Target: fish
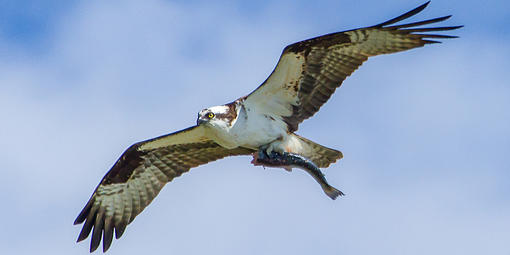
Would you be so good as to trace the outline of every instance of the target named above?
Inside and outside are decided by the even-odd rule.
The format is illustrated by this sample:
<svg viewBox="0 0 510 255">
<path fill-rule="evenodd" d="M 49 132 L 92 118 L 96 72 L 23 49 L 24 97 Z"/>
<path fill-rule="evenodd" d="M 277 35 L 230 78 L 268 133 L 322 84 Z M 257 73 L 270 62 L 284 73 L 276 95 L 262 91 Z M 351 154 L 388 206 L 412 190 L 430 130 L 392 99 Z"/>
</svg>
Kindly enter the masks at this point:
<svg viewBox="0 0 510 255">
<path fill-rule="evenodd" d="M 341 191 L 330 185 L 327 181 L 325 177 L 320 168 L 315 165 L 312 161 L 303 156 L 287 152 L 280 153 L 273 151 L 267 154 L 266 150 L 261 149 L 257 152 L 253 153 L 253 159 L 251 162 L 254 166 L 259 166 L 277 168 L 282 168 L 290 172 L 294 168 L 298 168 L 304 170 L 314 178 L 320 185 L 325 194 L 329 197 L 334 200 L 340 196 L 346 195 Z"/>
</svg>

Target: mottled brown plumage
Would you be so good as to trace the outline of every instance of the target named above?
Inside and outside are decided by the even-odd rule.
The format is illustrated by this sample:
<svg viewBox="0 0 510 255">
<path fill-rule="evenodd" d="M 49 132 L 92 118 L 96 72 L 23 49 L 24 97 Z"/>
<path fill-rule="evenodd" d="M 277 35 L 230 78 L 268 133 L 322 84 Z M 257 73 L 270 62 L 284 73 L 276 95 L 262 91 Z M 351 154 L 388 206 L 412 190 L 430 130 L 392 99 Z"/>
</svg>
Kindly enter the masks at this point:
<svg viewBox="0 0 510 255">
<path fill-rule="evenodd" d="M 134 144 L 126 150 L 100 182 L 89 201 L 73 223 L 84 225 L 77 241 L 85 240 L 92 232 L 90 251 L 96 250 L 103 238 L 103 251 L 107 251 L 112 242 L 114 232 L 117 239 L 121 237 L 126 227 L 155 197 L 166 183 L 197 166 L 229 156 L 240 155 L 248 155 L 256 151 L 254 146 L 241 146 L 234 142 L 249 140 L 255 144 L 260 140 L 264 141 L 260 148 L 272 145 L 284 147 L 284 152 L 301 153 L 296 159 L 307 158 L 320 167 L 327 167 L 338 159 L 342 158 L 342 152 L 317 144 L 293 133 L 302 121 L 314 115 L 349 75 L 371 56 L 402 51 L 438 42 L 430 39 L 455 38 L 452 36 L 426 33 L 457 29 L 462 26 L 453 26 L 422 28 L 417 27 L 447 20 L 449 16 L 401 25 L 393 25 L 424 10 L 428 2 L 402 15 L 374 26 L 329 34 L 292 44 L 285 48 L 276 67 L 266 81 L 248 96 L 239 99 L 232 103 L 217 107 L 218 111 L 215 117 L 207 108 L 200 113 L 196 126 L 167 135 Z M 200 123 L 209 123 L 213 121 L 218 125 L 220 131 L 250 123 L 237 130 L 238 135 L 228 135 L 211 138 Z M 278 135 L 268 140 L 268 134 L 274 131 Z M 315 171 L 315 178 L 320 177 Z M 268 133 L 254 131 L 264 130 Z"/>
<path fill-rule="evenodd" d="M 282 116 L 288 125 L 289 132 L 295 132 L 302 121 L 314 115 L 342 83 L 348 77 L 371 56 L 398 52 L 424 46 L 426 44 L 439 43 L 429 38 L 445 39 L 457 37 L 448 35 L 428 34 L 424 32 L 435 32 L 458 29 L 463 26 L 452 26 L 425 28 L 415 28 L 419 26 L 440 22 L 452 17 L 448 16 L 407 24 L 390 26 L 397 22 L 413 16 L 423 10 L 430 3 L 428 2 L 400 16 L 377 25 L 369 27 L 328 34 L 289 45 L 284 49 L 280 59 L 290 55 L 294 56 L 296 64 L 301 62 L 303 57 L 302 71 L 298 77 L 286 77 L 288 82 L 272 82 L 271 76 L 248 97 L 267 97 L 273 93 L 265 93 L 265 91 L 276 90 L 288 90 L 287 106 L 293 110 L 289 116 Z M 273 72 L 285 68 L 280 61 Z M 285 61 L 285 65 L 291 65 L 292 61 Z M 297 93 L 291 92 L 297 89 Z M 275 89 L 274 86 L 280 86 Z"/>
<path fill-rule="evenodd" d="M 154 139 L 132 145 L 117 161 L 112 168 L 104 177 L 98 186 L 87 204 L 75 220 L 75 224 L 85 223 L 79 236 L 78 241 L 86 239 L 92 230 L 92 236 L 90 248 L 91 252 L 97 249 L 103 237 L 103 251 L 107 250 L 111 244 L 114 230 L 117 239 L 121 237 L 126 227 L 156 196 L 166 183 L 186 172 L 191 168 L 229 156 L 250 154 L 254 151 L 246 148 L 225 149 L 211 140 L 201 141 L 195 137 L 190 137 L 190 143 L 184 143 L 158 147 L 153 147 L 145 150 L 141 149 L 144 144 L 150 144 Z M 202 127 L 192 127 L 166 136 L 168 137 L 188 135 L 192 136 L 201 134 L 193 130 Z"/>
</svg>

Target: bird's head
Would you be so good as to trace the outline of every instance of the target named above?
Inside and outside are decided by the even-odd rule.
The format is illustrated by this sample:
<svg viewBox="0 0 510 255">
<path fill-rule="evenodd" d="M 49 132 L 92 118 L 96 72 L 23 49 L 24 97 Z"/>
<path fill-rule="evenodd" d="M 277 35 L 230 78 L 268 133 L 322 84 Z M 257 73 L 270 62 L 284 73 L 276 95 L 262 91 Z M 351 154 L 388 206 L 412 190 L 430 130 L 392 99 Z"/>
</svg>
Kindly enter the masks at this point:
<svg viewBox="0 0 510 255">
<path fill-rule="evenodd" d="M 233 122 L 233 120 L 237 117 L 237 113 L 234 108 L 229 105 L 223 105 L 219 106 L 215 106 L 201 110 L 198 114 L 197 125 L 203 125 L 216 128 L 225 128 L 230 127 Z"/>
</svg>

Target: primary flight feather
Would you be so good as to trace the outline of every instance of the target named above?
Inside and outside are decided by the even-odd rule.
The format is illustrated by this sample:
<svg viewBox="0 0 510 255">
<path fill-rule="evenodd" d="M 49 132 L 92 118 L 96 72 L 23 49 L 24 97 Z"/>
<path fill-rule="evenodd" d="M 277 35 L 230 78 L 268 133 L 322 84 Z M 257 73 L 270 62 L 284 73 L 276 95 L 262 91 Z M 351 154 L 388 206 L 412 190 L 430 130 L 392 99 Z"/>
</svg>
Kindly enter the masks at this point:
<svg viewBox="0 0 510 255">
<path fill-rule="evenodd" d="M 155 197 L 165 184 L 194 167 L 229 156 L 242 155 L 253 155 L 253 164 L 274 167 L 281 167 L 289 170 L 295 167 L 305 170 L 319 183 L 326 194 L 333 199 L 344 194 L 328 184 L 319 168 L 325 168 L 343 156 L 341 152 L 315 143 L 294 133 L 302 121 L 314 115 L 349 75 L 371 56 L 398 52 L 423 46 L 427 44 L 438 43 L 437 39 L 454 38 L 453 36 L 428 33 L 457 29 L 463 26 L 451 26 L 420 28 L 419 26 L 441 22 L 451 17 L 447 16 L 401 25 L 393 25 L 418 13 L 427 6 L 428 2 L 404 14 L 375 26 L 328 34 L 289 45 L 284 49 L 276 67 L 268 78 L 252 93 L 231 103 L 204 109 L 198 113 L 197 125 L 177 132 L 134 144 L 127 149 L 103 178 L 74 223 L 83 225 L 78 241 L 85 240 L 92 232 L 90 251 L 96 250 L 102 239 L 104 252 L 111 246 L 114 232 L 117 239 L 121 237 L 126 227 Z"/>
</svg>

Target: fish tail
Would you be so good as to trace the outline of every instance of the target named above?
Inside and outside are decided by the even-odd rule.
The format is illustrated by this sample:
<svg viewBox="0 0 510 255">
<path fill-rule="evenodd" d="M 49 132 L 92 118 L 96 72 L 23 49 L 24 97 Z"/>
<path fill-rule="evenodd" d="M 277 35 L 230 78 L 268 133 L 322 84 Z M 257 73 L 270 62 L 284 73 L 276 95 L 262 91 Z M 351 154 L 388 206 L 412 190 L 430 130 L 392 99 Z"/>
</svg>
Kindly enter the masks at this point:
<svg viewBox="0 0 510 255">
<path fill-rule="evenodd" d="M 335 188 L 334 187 L 327 184 L 328 185 L 323 186 L 323 190 L 327 196 L 328 195 L 331 199 L 335 200 L 338 196 L 344 196 L 345 194 L 339 190 Z"/>
</svg>

